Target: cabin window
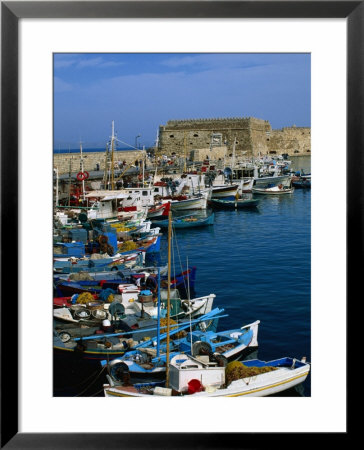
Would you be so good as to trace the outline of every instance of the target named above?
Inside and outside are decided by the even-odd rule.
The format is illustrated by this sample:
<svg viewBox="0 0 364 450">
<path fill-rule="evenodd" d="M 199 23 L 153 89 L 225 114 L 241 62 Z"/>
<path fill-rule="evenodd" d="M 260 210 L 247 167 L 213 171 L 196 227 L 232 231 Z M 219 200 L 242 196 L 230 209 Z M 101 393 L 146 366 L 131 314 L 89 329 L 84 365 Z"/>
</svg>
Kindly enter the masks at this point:
<svg viewBox="0 0 364 450">
<path fill-rule="evenodd" d="M 148 191 L 142 191 L 142 195 L 145 196 L 149 195 L 148 194 Z"/>
<path fill-rule="evenodd" d="M 156 188 L 155 187 L 154 192 L 159 192 L 159 190 L 160 189 Z"/>
</svg>

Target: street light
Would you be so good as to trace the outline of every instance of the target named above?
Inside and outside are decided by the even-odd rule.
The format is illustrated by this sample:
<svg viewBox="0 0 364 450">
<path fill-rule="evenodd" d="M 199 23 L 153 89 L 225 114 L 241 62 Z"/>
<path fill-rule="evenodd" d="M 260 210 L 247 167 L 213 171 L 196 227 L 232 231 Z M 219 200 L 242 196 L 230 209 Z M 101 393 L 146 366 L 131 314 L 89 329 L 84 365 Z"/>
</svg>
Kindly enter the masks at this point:
<svg viewBox="0 0 364 450">
<path fill-rule="evenodd" d="M 137 145 L 137 141 L 139 137 L 141 137 L 140 133 L 139 136 L 138 134 L 135 138 L 135 148 L 137 149 L 138 148 Z"/>
</svg>

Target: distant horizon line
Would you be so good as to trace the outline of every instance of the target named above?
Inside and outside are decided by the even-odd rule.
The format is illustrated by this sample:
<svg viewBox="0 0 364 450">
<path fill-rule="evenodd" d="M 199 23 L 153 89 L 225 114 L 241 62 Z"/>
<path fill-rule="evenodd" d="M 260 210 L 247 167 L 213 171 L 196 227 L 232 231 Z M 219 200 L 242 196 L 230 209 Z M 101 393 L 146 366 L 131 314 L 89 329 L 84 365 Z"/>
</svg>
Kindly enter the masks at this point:
<svg viewBox="0 0 364 450">
<path fill-rule="evenodd" d="M 61 148 L 53 148 L 53 153 L 80 153 L 80 148 L 67 148 L 69 149 Z M 82 151 L 83 153 L 102 152 L 106 152 L 105 148 L 103 147 L 91 147 L 87 148 L 83 148 Z M 117 152 L 120 151 L 143 151 L 143 149 L 137 148 L 116 148 L 113 150 Z M 145 150 L 146 150 L 150 147 L 146 147 Z"/>
</svg>

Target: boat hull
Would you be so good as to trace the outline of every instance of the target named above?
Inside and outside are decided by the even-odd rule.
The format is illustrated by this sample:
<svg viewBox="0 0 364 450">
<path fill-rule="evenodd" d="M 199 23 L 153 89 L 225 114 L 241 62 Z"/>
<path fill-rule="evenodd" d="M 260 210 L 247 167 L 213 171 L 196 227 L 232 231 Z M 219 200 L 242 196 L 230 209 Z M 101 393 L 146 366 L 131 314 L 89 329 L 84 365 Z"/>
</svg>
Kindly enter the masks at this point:
<svg viewBox="0 0 364 450">
<path fill-rule="evenodd" d="M 240 209 L 253 208 L 257 207 L 260 201 L 256 199 L 242 200 L 240 199 L 236 201 L 234 200 L 212 199 L 210 201 L 211 206 L 214 207 L 224 209 Z"/>
<path fill-rule="evenodd" d="M 268 188 L 267 189 L 261 188 L 254 188 L 253 186 L 252 191 L 253 194 L 268 195 L 282 195 L 291 194 L 294 192 L 294 188 L 289 188 L 285 189 L 285 188 L 280 189 Z"/>
<path fill-rule="evenodd" d="M 172 226 L 175 228 L 187 228 L 200 227 L 204 226 L 213 225 L 214 221 L 214 214 L 211 214 L 211 215 L 206 218 L 205 218 L 198 220 L 190 221 L 179 219 L 177 218 L 172 221 Z M 168 220 L 164 221 L 161 221 L 155 222 L 155 225 L 165 228 L 169 226 L 169 224 Z"/>
<path fill-rule="evenodd" d="M 195 198 L 183 200 L 175 201 L 171 201 L 171 209 L 172 211 L 193 210 L 203 210 L 207 208 L 207 198 L 203 197 L 198 197 L 200 198 Z"/>
<path fill-rule="evenodd" d="M 238 191 L 239 187 L 238 185 L 230 185 L 232 186 L 228 186 L 214 187 L 212 188 L 212 192 L 211 199 L 218 199 L 228 197 L 232 197 L 236 195 Z"/>
</svg>

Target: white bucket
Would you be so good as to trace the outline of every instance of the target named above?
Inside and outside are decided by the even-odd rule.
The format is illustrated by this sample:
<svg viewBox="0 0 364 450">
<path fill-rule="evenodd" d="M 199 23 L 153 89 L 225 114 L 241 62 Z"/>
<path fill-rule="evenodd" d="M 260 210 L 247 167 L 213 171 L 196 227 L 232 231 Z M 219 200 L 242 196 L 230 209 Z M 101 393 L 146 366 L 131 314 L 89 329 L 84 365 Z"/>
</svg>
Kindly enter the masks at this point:
<svg viewBox="0 0 364 450">
<path fill-rule="evenodd" d="M 107 327 L 111 326 L 111 324 L 110 320 L 106 319 L 102 321 L 102 326 Z"/>
</svg>

